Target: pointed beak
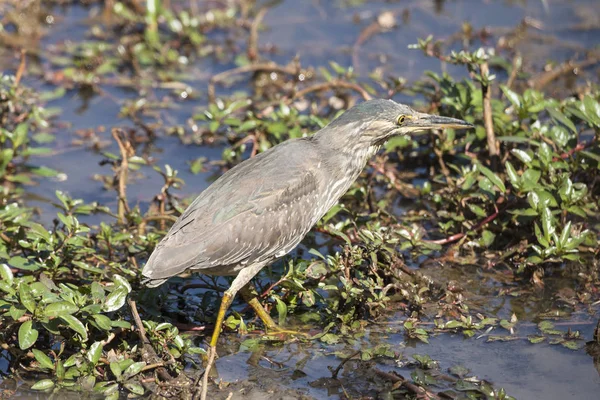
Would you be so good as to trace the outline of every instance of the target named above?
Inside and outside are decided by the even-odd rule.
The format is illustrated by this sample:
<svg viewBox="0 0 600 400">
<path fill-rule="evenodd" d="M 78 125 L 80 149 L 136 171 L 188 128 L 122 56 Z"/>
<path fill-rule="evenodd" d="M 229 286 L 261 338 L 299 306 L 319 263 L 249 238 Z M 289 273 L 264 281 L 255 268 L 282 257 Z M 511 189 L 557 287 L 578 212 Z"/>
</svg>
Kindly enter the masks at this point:
<svg viewBox="0 0 600 400">
<path fill-rule="evenodd" d="M 405 122 L 403 126 L 410 128 L 414 131 L 419 131 L 431 129 L 445 129 L 449 128 L 456 129 L 464 129 L 473 128 L 474 125 L 462 120 L 448 117 L 419 113 L 420 114 L 413 115 L 412 118 Z"/>
</svg>

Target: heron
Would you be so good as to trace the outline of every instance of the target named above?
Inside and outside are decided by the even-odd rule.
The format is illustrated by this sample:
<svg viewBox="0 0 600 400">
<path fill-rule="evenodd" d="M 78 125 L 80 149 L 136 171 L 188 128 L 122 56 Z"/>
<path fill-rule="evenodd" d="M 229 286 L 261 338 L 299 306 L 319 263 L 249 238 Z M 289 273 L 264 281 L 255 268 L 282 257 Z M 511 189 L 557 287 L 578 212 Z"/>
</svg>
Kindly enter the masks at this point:
<svg viewBox="0 0 600 400">
<path fill-rule="evenodd" d="M 287 140 L 231 168 L 198 196 L 181 215 L 155 249 L 141 271 L 147 287 L 156 287 L 169 279 L 186 271 L 215 276 L 235 276 L 230 286 L 223 294 L 209 348 L 209 360 L 204 373 L 203 398 L 205 394 L 208 372 L 216 354 L 216 347 L 225 315 L 238 291 L 263 321 L 267 330 L 278 330 L 277 326 L 260 303 L 250 284 L 251 279 L 262 269 L 295 248 L 310 230 L 344 194 L 358 177 L 370 159 L 389 138 L 430 129 L 466 129 L 474 126 L 462 120 L 423 113 L 392 100 L 376 99 L 360 103 L 346 111 L 312 136 Z"/>
</svg>

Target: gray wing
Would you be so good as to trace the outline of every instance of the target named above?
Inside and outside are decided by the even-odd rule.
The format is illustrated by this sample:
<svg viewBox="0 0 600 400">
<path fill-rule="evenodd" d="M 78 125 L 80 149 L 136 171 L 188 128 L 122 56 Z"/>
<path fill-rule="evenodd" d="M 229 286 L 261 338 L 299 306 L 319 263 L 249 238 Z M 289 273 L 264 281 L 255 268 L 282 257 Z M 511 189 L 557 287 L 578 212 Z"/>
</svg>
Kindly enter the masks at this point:
<svg viewBox="0 0 600 400">
<path fill-rule="evenodd" d="M 318 199 L 322 178 L 318 166 L 318 157 L 310 141 L 301 139 L 287 142 L 242 163 L 230 170 L 199 195 L 173 226 L 152 254 L 142 272 L 145 277 L 152 280 L 162 280 L 191 269 L 215 275 L 229 275 L 247 264 L 266 261 L 282 256 L 294 248 L 321 216 L 313 205 Z"/>
</svg>

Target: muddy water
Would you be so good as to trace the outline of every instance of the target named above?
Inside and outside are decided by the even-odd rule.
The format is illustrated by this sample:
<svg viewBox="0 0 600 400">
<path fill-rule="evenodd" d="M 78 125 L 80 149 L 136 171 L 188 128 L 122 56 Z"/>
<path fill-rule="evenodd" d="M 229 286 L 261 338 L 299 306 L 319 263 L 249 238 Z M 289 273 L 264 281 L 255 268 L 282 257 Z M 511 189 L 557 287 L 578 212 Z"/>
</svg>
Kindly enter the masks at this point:
<svg viewBox="0 0 600 400">
<path fill-rule="evenodd" d="M 429 34 L 446 39 L 459 31 L 463 22 L 470 22 L 476 31 L 485 27 L 494 35 L 506 35 L 524 19 L 531 25 L 528 36 L 518 44 L 527 64 L 541 66 L 549 59 L 561 62 L 600 44 L 600 7 L 597 0 L 481 1 L 472 0 L 440 1 L 376 1 L 324 0 L 302 1 L 288 0 L 277 3 L 264 18 L 265 31 L 260 32 L 260 47 L 272 50 L 271 58 L 284 64 L 298 54 L 304 65 L 325 66 L 332 60 L 342 65 L 353 65 L 362 76 L 377 67 L 387 74 L 414 80 L 422 76 L 424 70 L 440 71 L 440 63 L 406 47 Z M 575 351 L 545 343 L 531 346 L 524 337 L 536 332 L 537 313 L 555 308 L 554 302 L 538 296 L 525 305 L 490 297 L 488 305 L 502 303 L 494 311 L 499 318 L 506 318 L 516 312 L 523 324 L 516 333 L 522 340 L 488 343 L 485 336 L 478 339 L 446 334 L 433 337 L 430 344 L 406 343 L 397 324 L 402 317 L 390 315 L 388 329 L 371 328 L 360 346 L 388 343 L 401 359 L 409 359 L 412 354 L 426 354 L 439 361 L 441 370 L 459 364 L 519 399 L 596 399 L 600 397 L 600 377 L 590 356 L 582 349 Z M 238 351 L 233 338 L 229 355 L 225 350 L 217 364 L 221 379 L 232 384 L 218 394 L 223 398 L 234 392 L 234 398 L 254 398 L 343 397 L 345 392 L 352 396 L 376 395 L 378 388 L 362 364 L 349 362 L 340 374 L 342 385 L 327 380 L 331 375 L 327 367 L 336 367 L 341 360 L 332 354 L 345 346 L 316 344 L 301 346 L 293 343 L 278 347 L 267 347 L 261 355 Z M 54 154 L 43 160 L 44 164 L 65 173 L 66 179 L 44 182 L 30 189 L 30 204 L 42 210 L 41 220 L 48 222 L 53 218 L 51 202 L 54 190 L 65 190 L 74 197 L 97 202 L 116 208 L 115 194 L 105 190 L 101 183 L 92 179 L 94 175 L 111 173 L 107 167 L 98 165 L 104 158 L 100 152 L 72 144 L 76 131 L 106 127 L 106 131 L 97 135 L 108 144 L 106 151 L 118 153 L 110 137 L 110 128 L 131 126 L 131 122 L 118 116 L 126 100 L 137 98 L 137 94 L 121 88 L 106 86 L 103 94 L 91 94 L 70 89 L 65 97 L 50 104 L 63 109 L 59 120 L 69 124 L 57 134 Z M 203 190 L 217 171 L 213 169 L 193 176 L 189 171 L 188 162 L 200 156 L 213 160 L 220 159 L 222 146 L 183 146 L 178 138 L 160 136 L 144 150 L 151 153 L 158 165 L 171 164 L 187 182 L 181 193 L 192 196 Z M 195 78 L 186 82 L 200 93 L 196 100 L 177 102 L 168 117 L 180 124 L 206 103 L 206 80 L 210 75 L 234 67 L 232 63 L 219 63 L 207 58 L 190 67 Z M 55 10 L 61 21 L 40 44 L 40 48 L 62 43 L 85 34 L 91 10 L 76 5 Z M 145 208 L 162 183 L 158 174 L 140 173 L 128 187 L 129 199 Z M 394 11 L 396 27 L 356 45 L 361 32 L 384 11 Z M 591 340 L 595 321 L 581 311 L 560 322 L 580 331 L 586 340 Z M 462 279 L 477 280 L 480 272 L 476 269 L 462 271 Z M 53 89 L 39 81 L 26 78 L 28 84 L 41 90 Z M 441 66 L 450 73 L 459 77 L 465 71 L 451 66 Z M 150 94 L 155 100 L 167 95 L 169 91 L 155 90 Z M 580 78 L 597 80 L 598 76 L 591 73 Z M 427 271 L 443 278 L 446 271 Z M 397 364 L 384 364 L 377 366 L 384 370 Z M 47 63 L 42 54 L 39 62 L 41 68 Z M 10 60 L 2 60 L 2 65 L 11 65 Z M 591 309 L 597 314 L 600 308 L 596 305 Z"/>
</svg>

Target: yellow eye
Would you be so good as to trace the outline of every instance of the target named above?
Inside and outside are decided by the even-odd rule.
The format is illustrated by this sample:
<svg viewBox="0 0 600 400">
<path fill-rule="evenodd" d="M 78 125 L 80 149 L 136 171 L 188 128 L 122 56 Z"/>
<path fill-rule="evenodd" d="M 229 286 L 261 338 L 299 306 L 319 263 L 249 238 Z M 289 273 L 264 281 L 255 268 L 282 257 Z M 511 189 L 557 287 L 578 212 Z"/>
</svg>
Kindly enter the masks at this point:
<svg viewBox="0 0 600 400">
<path fill-rule="evenodd" d="M 405 122 L 406 118 L 406 116 L 404 115 L 400 115 L 397 120 L 397 124 L 400 125 L 401 125 Z"/>
</svg>

